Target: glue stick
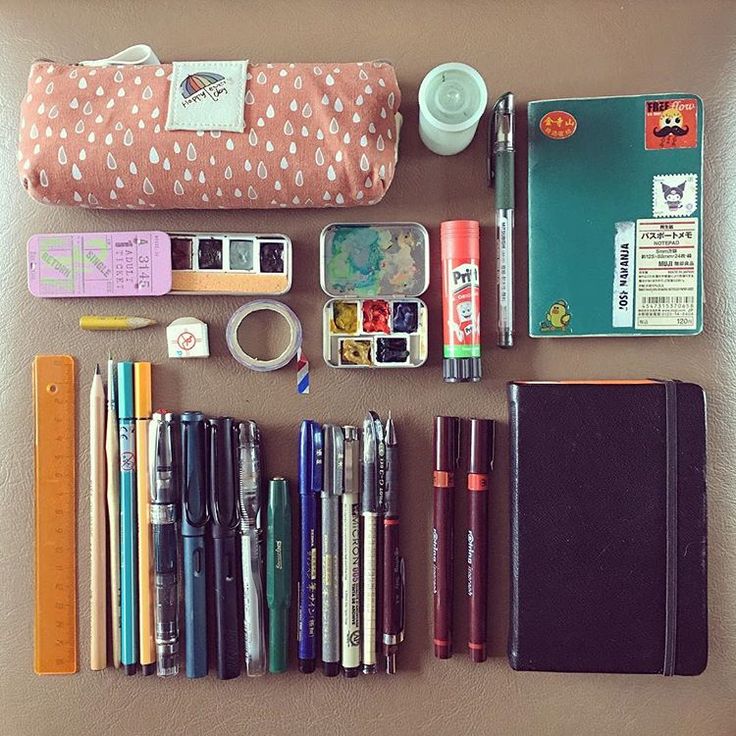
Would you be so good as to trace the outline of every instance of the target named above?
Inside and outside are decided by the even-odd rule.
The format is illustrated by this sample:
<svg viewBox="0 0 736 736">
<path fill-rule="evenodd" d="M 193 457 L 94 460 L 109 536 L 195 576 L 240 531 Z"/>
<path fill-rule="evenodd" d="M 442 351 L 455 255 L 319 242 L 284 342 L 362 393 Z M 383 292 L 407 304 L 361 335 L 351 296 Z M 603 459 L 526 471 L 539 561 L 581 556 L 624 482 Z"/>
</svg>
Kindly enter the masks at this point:
<svg viewBox="0 0 736 736">
<path fill-rule="evenodd" d="M 441 246 L 444 332 L 443 377 L 445 382 L 478 382 L 481 378 L 480 305 L 479 259 L 480 254 L 479 237 L 479 222 L 472 220 L 456 220 L 441 223 Z"/>
</svg>

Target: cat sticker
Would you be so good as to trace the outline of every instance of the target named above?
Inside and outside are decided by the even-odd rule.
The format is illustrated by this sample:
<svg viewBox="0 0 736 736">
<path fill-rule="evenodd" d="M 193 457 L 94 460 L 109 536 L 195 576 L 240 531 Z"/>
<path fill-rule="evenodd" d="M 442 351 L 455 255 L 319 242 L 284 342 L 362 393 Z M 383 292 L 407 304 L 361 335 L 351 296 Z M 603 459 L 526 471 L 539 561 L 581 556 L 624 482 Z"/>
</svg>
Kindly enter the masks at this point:
<svg viewBox="0 0 736 736">
<path fill-rule="evenodd" d="M 698 183 L 696 174 L 669 174 L 665 175 L 658 175 L 653 177 L 653 217 L 688 217 L 693 215 L 697 207 L 697 187 Z"/>
</svg>

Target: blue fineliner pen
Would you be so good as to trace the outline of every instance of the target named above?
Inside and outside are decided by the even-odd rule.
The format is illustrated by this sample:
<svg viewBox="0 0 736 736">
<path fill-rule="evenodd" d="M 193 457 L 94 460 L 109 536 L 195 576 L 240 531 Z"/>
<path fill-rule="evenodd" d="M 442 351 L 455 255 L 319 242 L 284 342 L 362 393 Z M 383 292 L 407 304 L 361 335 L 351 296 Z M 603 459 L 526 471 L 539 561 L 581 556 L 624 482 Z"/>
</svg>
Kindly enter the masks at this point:
<svg viewBox="0 0 736 736">
<path fill-rule="evenodd" d="M 181 526 L 183 562 L 184 616 L 184 638 L 186 675 L 190 678 L 205 677 L 208 672 L 206 543 L 205 536 L 209 519 L 207 498 L 205 439 L 205 418 L 202 413 L 194 411 L 180 414 L 181 437 L 182 499 Z"/>
<path fill-rule="evenodd" d="M 298 658 L 300 672 L 311 673 L 315 670 L 317 645 L 318 585 L 319 554 L 318 549 L 317 500 L 322 488 L 323 467 L 322 450 L 322 431 L 319 424 L 306 419 L 300 425 L 299 458 L 300 532 L 300 565 L 298 631 Z"/>
<path fill-rule="evenodd" d="M 121 662 L 127 675 L 133 675 L 137 671 L 139 638 L 138 631 L 137 539 L 137 489 L 133 362 L 120 362 L 117 367 L 118 389 L 118 409 L 120 472 L 120 539 L 121 641 Z"/>
</svg>

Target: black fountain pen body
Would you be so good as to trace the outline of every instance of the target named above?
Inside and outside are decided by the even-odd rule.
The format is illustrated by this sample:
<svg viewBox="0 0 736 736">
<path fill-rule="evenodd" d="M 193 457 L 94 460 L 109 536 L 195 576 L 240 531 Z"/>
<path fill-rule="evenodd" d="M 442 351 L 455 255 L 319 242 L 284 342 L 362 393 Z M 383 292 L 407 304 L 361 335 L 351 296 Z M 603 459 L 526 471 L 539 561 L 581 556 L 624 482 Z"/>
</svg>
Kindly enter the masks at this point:
<svg viewBox="0 0 736 736">
<path fill-rule="evenodd" d="M 219 679 L 229 679 L 237 677 L 241 671 L 238 579 L 239 557 L 237 547 L 237 538 L 239 526 L 238 499 L 236 480 L 236 458 L 233 420 L 228 417 L 207 420 L 207 449 L 208 495 L 211 523 L 210 529 L 213 543 L 217 671 Z"/>
</svg>

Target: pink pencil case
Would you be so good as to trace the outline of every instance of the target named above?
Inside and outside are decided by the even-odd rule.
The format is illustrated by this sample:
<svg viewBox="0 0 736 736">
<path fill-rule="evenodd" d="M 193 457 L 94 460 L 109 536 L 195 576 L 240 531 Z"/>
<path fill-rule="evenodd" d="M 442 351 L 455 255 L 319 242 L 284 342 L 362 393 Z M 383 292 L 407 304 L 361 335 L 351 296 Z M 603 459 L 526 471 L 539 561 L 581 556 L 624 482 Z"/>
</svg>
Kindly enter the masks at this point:
<svg viewBox="0 0 736 736">
<path fill-rule="evenodd" d="M 267 64 L 240 62 L 181 62 L 132 66 L 87 66 L 41 61 L 32 65 L 21 111 L 18 165 L 22 182 L 31 197 L 44 203 L 101 208 L 224 208 L 343 207 L 380 202 L 393 178 L 398 153 L 400 92 L 393 66 L 388 62 Z"/>
</svg>

